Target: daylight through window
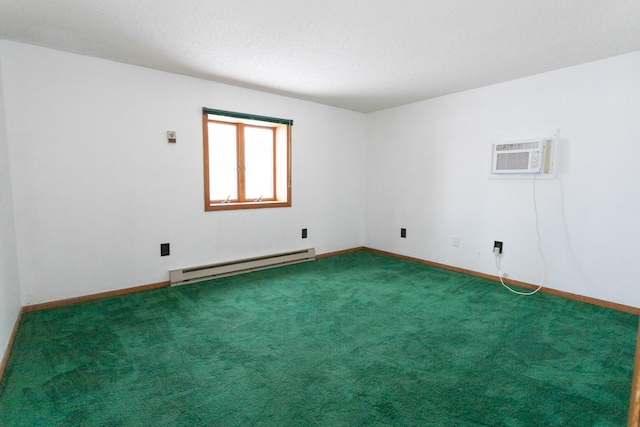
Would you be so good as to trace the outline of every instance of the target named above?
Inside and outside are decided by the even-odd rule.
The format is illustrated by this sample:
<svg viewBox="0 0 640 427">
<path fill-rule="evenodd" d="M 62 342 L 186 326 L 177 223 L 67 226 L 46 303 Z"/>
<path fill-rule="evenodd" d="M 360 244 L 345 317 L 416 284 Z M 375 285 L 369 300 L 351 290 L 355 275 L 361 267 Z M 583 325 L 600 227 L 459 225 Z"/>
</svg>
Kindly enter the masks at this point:
<svg viewBox="0 0 640 427">
<path fill-rule="evenodd" d="M 203 108 L 204 169 L 205 177 L 205 210 L 221 210 L 291 206 L 291 132 L 292 120 L 282 119 Z"/>
</svg>

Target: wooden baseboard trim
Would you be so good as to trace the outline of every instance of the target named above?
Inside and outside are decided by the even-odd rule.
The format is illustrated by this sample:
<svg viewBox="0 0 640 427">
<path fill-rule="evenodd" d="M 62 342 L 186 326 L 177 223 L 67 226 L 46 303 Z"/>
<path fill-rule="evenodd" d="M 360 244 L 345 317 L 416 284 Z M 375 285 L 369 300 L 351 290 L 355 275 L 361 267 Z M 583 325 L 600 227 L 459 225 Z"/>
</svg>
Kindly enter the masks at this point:
<svg viewBox="0 0 640 427">
<path fill-rule="evenodd" d="M 164 281 L 156 283 L 110 291 L 66 299 L 37 304 L 30 305 L 22 307 L 24 312 L 28 312 L 54 308 L 80 303 L 92 300 L 138 292 L 170 286 L 170 281 Z"/>
<path fill-rule="evenodd" d="M 640 308 L 576 294 L 547 287 L 543 287 L 540 291 L 550 294 L 576 300 L 583 302 L 633 314 L 640 315 Z M 475 271 L 452 266 L 421 259 L 365 247 L 364 249 L 372 252 L 412 261 L 463 273 L 492 280 L 499 282 L 499 277 Z M 538 287 L 537 285 L 510 279 L 503 279 L 505 283 L 530 289 L 534 289 Z"/>
<path fill-rule="evenodd" d="M 144 291 L 163 287 L 170 286 L 170 281 L 156 283 L 117 290 L 104 292 L 66 299 L 24 306 L 22 309 L 23 312 L 29 312 L 55 308 L 97 299 L 121 295 L 136 292 Z M 363 247 L 356 247 L 349 249 L 316 255 L 316 258 L 321 258 L 358 251 L 367 249 Z"/>
<path fill-rule="evenodd" d="M 4 354 L 0 363 L 0 380 L 1 382 L 4 375 L 4 372 L 10 356 L 14 341 L 18 331 L 19 326 L 23 312 L 23 308 L 19 312 L 10 336 L 8 344 Z"/>
<path fill-rule="evenodd" d="M 64 306 L 102 298 L 121 295 L 164 287 L 170 285 L 169 281 L 150 284 L 78 297 L 24 306 L 21 312 L 28 312 Z M 498 276 L 486 274 L 472 270 L 457 267 L 395 253 L 362 246 L 338 251 L 320 254 L 316 255 L 316 258 L 322 258 L 364 250 L 380 254 L 433 266 L 495 281 L 499 281 Z M 541 292 L 547 293 L 625 312 L 640 315 L 640 308 L 594 298 L 546 287 L 542 287 Z M 531 289 L 537 288 L 537 285 L 511 279 L 502 279 L 507 283 L 513 285 Z"/>
<path fill-rule="evenodd" d="M 338 255 L 364 250 L 367 248 L 363 247 L 354 247 L 356 248 L 352 248 L 338 251 L 325 253 L 316 255 L 316 258 L 323 258 Z"/>
<path fill-rule="evenodd" d="M 640 322 L 639 324 L 638 331 L 639 331 L 636 344 L 636 348 L 633 371 L 629 409 L 627 427 L 640 427 Z"/>
</svg>

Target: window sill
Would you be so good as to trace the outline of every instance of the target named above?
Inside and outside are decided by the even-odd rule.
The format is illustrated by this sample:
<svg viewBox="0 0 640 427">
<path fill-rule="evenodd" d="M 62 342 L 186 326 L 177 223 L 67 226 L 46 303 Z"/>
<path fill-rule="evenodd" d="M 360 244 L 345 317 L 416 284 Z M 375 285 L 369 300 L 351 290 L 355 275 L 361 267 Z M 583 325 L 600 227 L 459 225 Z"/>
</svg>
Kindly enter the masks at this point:
<svg viewBox="0 0 640 427">
<path fill-rule="evenodd" d="M 263 201 L 259 202 L 222 203 L 213 203 L 205 205 L 205 211 L 235 210 L 244 209 L 276 208 L 283 207 L 291 207 L 291 202 L 283 201 L 268 201 L 262 202 Z"/>
</svg>

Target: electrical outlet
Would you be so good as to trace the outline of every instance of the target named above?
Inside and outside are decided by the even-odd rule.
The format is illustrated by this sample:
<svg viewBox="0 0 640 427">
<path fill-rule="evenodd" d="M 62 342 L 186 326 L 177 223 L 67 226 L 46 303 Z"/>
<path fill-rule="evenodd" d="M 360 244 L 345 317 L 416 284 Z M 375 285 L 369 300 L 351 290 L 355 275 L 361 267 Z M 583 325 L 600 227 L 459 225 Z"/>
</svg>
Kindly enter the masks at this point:
<svg viewBox="0 0 640 427">
<path fill-rule="evenodd" d="M 168 243 L 162 243 L 160 249 L 160 255 L 163 256 L 169 256 L 170 254 L 170 244 Z"/>
<path fill-rule="evenodd" d="M 459 247 L 460 241 L 460 237 L 458 236 L 453 236 L 452 241 L 452 246 L 457 247 Z"/>
<path fill-rule="evenodd" d="M 302 237 L 303 239 L 307 238 L 307 228 L 303 228 L 302 231 Z"/>
<path fill-rule="evenodd" d="M 503 250 L 503 242 L 498 241 L 494 241 L 494 247 L 493 245 L 494 251 L 495 254 L 495 249 L 498 248 L 498 253 L 501 254 L 502 254 Z"/>
<path fill-rule="evenodd" d="M 406 238 L 406 228 L 401 228 L 401 233 L 400 237 L 402 238 Z"/>
</svg>

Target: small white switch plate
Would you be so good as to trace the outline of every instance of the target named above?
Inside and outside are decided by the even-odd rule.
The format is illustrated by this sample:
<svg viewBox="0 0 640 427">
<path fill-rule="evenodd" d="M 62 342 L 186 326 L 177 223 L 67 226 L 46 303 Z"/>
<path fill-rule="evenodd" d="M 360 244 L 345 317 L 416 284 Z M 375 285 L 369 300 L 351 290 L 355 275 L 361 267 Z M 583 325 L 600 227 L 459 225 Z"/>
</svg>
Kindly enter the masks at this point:
<svg viewBox="0 0 640 427">
<path fill-rule="evenodd" d="M 452 240 L 452 244 L 454 247 L 458 247 L 460 242 L 460 237 L 458 236 L 453 236 Z"/>
<path fill-rule="evenodd" d="M 167 136 L 169 144 L 170 143 L 176 143 L 176 140 L 177 136 L 175 131 L 167 131 Z"/>
</svg>

